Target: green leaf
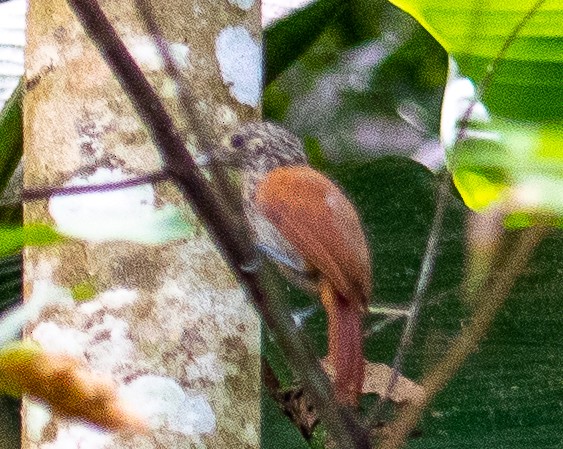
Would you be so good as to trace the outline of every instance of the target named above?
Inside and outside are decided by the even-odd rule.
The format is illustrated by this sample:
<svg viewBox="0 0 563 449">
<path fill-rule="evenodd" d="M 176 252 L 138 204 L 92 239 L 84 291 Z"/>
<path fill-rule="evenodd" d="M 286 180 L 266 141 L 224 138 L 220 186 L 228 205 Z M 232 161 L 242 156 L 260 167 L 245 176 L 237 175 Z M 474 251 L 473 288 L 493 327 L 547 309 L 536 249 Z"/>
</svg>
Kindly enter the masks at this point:
<svg viewBox="0 0 563 449">
<path fill-rule="evenodd" d="M 508 213 L 507 224 L 517 227 L 537 223 L 559 226 L 563 224 L 563 123 L 563 1 L 510 0 L 501 2 L 473 2 L 437 0 L 391 0 L 413 16 L 441 43 L 451 56 L 449 81 L 444 98 L 442 122 L 442 136 L 447 149 L 448 163 L 456 185 L 468 206 L 478 211 L 496 205 Z M 471 119 L 463 125 L 463 139 L 453 139 L 451 135 L 458 135 L 459 123 L 467 118 Z M 473 110 L 468 117 L 466 112 L 470 106 Z"/>
<path fill-rule="evenodd" d="M 491 204 L 502 203 L 507 215 L 507 223 L 511 223 L 511 227 L 522 227 L 540 223 L 550 225 L 560 225 L 563 218 L 563 151 L 556 155 L 553 148 L 563 148 L 563 133 L 551 125 L 531 124 L 523 128 L 506 121 L 496 120 L 487 126 L 495 133 L 486 133 L 481 137 L 477 134 L 458 143 L 454 149 L 449 152 L 448 161 L 455 183 L 468 205 L 477 210 L 485 209 Z"/>
<path fill-rule="evenodd" d="M 21 251 L 25 245 L 38 246 L 42 246 L 57 243 L 65 239 L 62 235 L 58 233 L 51 227 L 44 224 L 37 223 L 33 224 L 29 224 L 24 227 L 0 227 L 0 257 L 11 255 Z"/>
<path fill-rule="evenodd" d="M 296 61 L 305 51 L 322 33 L 335 17 L 345 7 L 346 2 L 342 0 L 317 0 L 287 17 L 278 21 L 273 25 L 267 28 L 264 35 L 266 60 L 266 85 L 272 82 L 282 72 Z"/>
<path fill-rule="evenodd" d="M 0 348 L 0 394 L 7 394 L 13 397 L 20 397 L 22 393 L 22 389 L 17 377 L 13 377 L 12 373 L 20 371 L 16 367 L 24 365 L 35 358 L 42 353 L 42 349 L 37 343 L 28 340 L 24 341 L 19 341 L 11 342 Z"/>
<path fill-rule="evenodd" d="M 22 109 L 21 105 L 23 97 L 23 81 L 20 81 L 16 89 L 0 113 L 0 193 L 3 191 L 21 158 L 23 151 L 23 138 Z"/>
</svg>

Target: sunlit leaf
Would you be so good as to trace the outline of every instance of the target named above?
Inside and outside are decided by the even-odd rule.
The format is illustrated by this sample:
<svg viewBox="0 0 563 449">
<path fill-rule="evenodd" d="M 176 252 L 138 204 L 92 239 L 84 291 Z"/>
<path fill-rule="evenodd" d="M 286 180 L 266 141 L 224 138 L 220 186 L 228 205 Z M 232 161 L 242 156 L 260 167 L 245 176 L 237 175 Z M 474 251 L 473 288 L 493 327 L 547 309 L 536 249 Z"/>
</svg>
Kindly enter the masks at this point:
<svg viewBox="0 0 563 449">
<path fill-rule="evenodd" d="M 459 192 L 468 206 L 479 211 L 494 205 L 506 211 L 508 226 L 521 227 L 538 223 L 560 226 L 563 221 L 563 105 L 563 1 L 510 0 L 501 2 L 426 0 L 390 0 L 411 14 L 439 41 L 450 54 L 450 79 L 445 93 L 442 114 L 442 139 L 448 153 L 448 164 Z"/>
</svg>

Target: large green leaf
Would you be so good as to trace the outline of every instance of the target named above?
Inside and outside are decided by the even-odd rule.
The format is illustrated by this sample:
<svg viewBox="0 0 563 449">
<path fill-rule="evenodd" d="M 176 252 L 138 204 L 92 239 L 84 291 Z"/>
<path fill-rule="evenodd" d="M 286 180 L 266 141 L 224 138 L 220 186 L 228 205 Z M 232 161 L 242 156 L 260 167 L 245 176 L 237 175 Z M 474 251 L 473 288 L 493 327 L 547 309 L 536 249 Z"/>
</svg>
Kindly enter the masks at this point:
<svg viewBox="0 0 563 449">
<path fill-rule="evenodd" d="M 390 0 L 396 5 L 413 15 L 444 47 L 456 59 L 462 74 L 479 83 L 483 80 L 489 66 L 497 58 L 517 27 L 523 25 L 502 56 L 501 62 L 494 67 L 494 78 L 483 99 L 491 113 L 506 117 L 530 120 L 560 120 L 563 115 L 563 101 L 556 101 L 562 99 L 563 75 L 563 0 L 549 0 L 541 2 L 539 9 L 526 21 L 526 17 L 538 2 L 537 0 L 505 0 L 501 2 L 478 0 Z"/>
<path fill-rule="evenodd" d="M 559 225 L 563 224 L 563 119 L 563 0 L 510 0 L 501 2 L 448 0 L 390 0 L 414 16 L 441 43 L 451 56 L 450 79 L 444 99 L 442 126 L 443 139 L 448 151 L 448 164 L 457 187 L 468 205 L 477 211 L 500 203 L 509 216 L 508 225 L 523 226 L 538 222 Z M 464 138 L 457 141 L 452 136 L 458 133 L 455 124 L 468 118 Z M 473 104 L 472 114 L 465 112 Z"/>
</svg>

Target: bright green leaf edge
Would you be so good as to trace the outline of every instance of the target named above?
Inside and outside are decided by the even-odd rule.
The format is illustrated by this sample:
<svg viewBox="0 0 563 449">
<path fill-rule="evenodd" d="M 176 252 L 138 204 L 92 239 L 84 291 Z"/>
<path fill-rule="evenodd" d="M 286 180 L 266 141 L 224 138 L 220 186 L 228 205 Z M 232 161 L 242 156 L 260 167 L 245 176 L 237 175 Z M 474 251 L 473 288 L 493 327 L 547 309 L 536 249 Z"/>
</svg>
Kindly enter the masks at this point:
<svg viewBox="0 0 563 449">
<path fill-rule="evenodd" d="M 0 257 L 3 257 L 15 254 L 21 251 L 24 246 L 43 246 L 61 242 L 65 240 L 65 237 L 57 232 L 50 226 L 39 223 L 28 224 L 24 227 L 0 227 Z"/>
<path fill-rule="evenodd" d="M 499 203 L 506 211 L 506 227 L 517 228 L 539 224 L 561 227 L 563 223 L 563 68 L 563 0 L 543 1 L 470 2 L 435 0 L 389 0 L 395 5 L 409 13 L 423 25 L 453 57 L 460 68 L 462 74 L 477 84 L 484 82 L 488 68 L 495 66 L 481 99 L 492 118 L 484 127 L 486 132 L 497 134 L 501 137 L 494 143 L 470 136 L 448 150 L 447 159 L 454 183 L 468 207 L 480 212 Z"/>
</svg>

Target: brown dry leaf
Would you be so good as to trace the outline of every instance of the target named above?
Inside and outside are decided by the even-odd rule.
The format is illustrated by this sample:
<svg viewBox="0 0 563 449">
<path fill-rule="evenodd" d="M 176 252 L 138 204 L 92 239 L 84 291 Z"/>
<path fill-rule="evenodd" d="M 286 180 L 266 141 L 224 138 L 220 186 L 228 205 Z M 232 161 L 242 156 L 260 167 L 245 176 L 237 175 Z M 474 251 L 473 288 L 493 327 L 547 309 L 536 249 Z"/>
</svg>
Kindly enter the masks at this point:
<svg viewBox="0 0 563 449">
<path fill-rule="evenodd" d="M 110 430 L 131 430 L 142 432 L 146 430 L 146 426 L 140 418 L 126 408 L 118 398 L 115 384 L 108 378 L 87 370 L 78 359 L 67 355 L 48 353 L 34 343 L 27 341 L 11 343 L 0 350 L 0 391 L 17 396 L 26 394 L 47 402 L 55 412 L 67 417 L 83 419 Z"/>
<path fill-rule="evenodd" d="M 385 364 L 377 363 L 373 363 L 365 360 L 365 375 L 362 393 L 367 394 L 374 393 L 380 396 L 384 396 L 387 393 L 387 389 L 392 372 L 392 368 Z M 404 403 L 409 402 L 414 403 L 418 403 L 424 399 L 424 391 L 423 387 L 405 377 L 400 375 L 388 399 L 396 403 Z M 334 375 L 334 371 L 325 357 L 321 362 L 322 367 L 331 379 Z"/>
<path fill-rule="evenodd" d="M 389 382 L 392 372 L 392 368 L 387 365 L 379 363 L 374 363 L 366 361 L 365 372 L 365 378 L 363 388 L 363 393 L 375 393 L 381 396 L 386 395 Z M 396 403 L 404 403 L 406 402 L 417 403 L 423 400 L 425 395 L 423 387 L 403 376 L 400 374 L 394 388 L 389 397 L 390 400 Z"/>
</svg>

